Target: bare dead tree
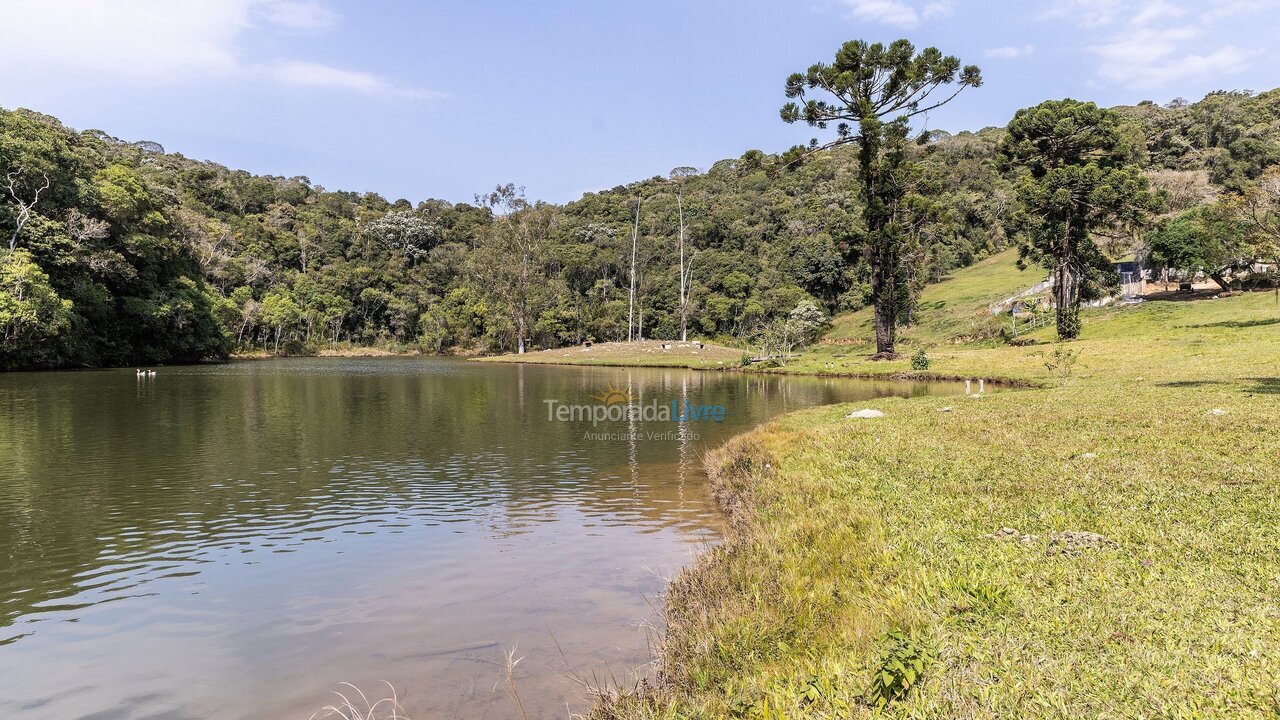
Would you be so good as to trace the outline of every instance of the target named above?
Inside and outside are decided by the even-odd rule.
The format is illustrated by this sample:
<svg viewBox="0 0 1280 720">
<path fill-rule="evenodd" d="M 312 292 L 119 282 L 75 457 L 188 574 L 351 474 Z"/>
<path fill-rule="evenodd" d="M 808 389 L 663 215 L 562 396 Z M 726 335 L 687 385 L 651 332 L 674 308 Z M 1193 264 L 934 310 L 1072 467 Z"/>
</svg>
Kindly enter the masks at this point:
<svg viewBox="0 0 1280 720">
<path fill-rule="evenodd" d="M 679 224 L 678 231 L 679 277 L 679 302 L 681 337 L 681 342 L 687 342 L 687 323 L 691 289 L 692 266 L 697 254 L 696 248 L 686 256 L 686 232 L 687 228 L 683 206 L 683 185 L 688 178 L 697 174 L 697 169 L 690 167 L 679 167 L 671 170 L 670 177 L 675 184 Z"/>
<path fill-rule="evenodd" d="M 637 265 L 638 237 L 643 196 L 637 196 L 634 218 L 630 270 L 630 285 L 628 315 L 628 343 L 634 339 L 643 339 L 641 332 L 641 337 L 637 338 L 634 333 L 635 321 L 635 313 L 637 286 Z"/>
<path fill-rule="evenodd" d="M 108 222 L 83 214 L 80 210 L 73 208 L 68 212 L 66 221 L 68 233 L 78 244 L 85 245 L 107 239 L 110 235 L 110 226 Z"/>
<path fill-rule="evenodd" d="M 18 168 L 6 174 L 7 189 L 9 194 L 17 205 L 16 222 L 15 227 L 10 239 L 9 248 L 11 252 L 15 250 L 20 232 L 30 219 L 33 214 L 34 208 L 38 203 L 41 192 L 50 188 L 51 183 L 47 173 L 42 173 L 45 185 L 35 190 L 30 203 L 20 199 L 15 179 L 21 176 L 22 169 Z"/>
</svg>

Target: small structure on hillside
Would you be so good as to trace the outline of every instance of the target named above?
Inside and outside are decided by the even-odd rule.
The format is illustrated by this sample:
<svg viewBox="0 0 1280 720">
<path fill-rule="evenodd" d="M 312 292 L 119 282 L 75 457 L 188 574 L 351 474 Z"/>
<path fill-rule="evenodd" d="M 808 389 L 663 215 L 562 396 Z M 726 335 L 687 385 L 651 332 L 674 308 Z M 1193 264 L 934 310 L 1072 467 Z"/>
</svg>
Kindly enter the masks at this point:
<svg viewBox="0 0 1280 720">
<path fill-rule="evenodd" d="M 1146 283 L 1148 279 L 1148 271 L 1141 259 L 1136 258 L 1115 263 L 1116 270 L 1120 277 L 1121 285 L 1121 297 L 1123 301 L 1132 301 L 1146 294 Z"/>
</svg>

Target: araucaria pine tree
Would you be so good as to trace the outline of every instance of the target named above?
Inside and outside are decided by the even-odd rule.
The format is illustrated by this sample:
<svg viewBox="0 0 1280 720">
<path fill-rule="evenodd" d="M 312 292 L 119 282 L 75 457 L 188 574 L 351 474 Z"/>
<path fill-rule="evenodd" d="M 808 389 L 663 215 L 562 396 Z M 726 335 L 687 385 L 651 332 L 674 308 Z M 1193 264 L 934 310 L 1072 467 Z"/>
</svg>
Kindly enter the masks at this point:
<svg viewBox="0 0 1280 720">
<path fill-rule="evenodd" d="M 947 104 L 966 88 L 982 86 L 981 72 L 977 66 L 963 66 L 955 56 L 944 56 L 936 47 L 918 52 L 908 40 L 898 40 L 889 45 L 852 41 L 843 45 L 831 65 L 815 64 L 804 73 L 794 73 L 786 81 L 786 96 L 792 100 L 781 109 L 781 119 L 791 124 L 802 120 L 811 126 L 826 129 L 835 122 L 836 138 L 824 145 L 813 139 L 809 149 L 818 150 L 845 144 L 857 144 L 859 156 L 859 194 L 865 227 L 863 236 L 845 244 L 848 263 L 864 258 L 870 269 L 871 300 L 875 311 L 875 337 L 878 357 L 894 358 L 897 318 L 906 284 L 901 250 L 907 235 L 904 225 L 904 203 L 913 182 L 914 170 L 908 158 L 912 119 Z M 821 99 L 810 98 L 811 93 L 821 94 Z"/>
<path fill-rule="evenodd" d="M 1017 189 L 1021 209 L 1017 216 L 1022 235 L 1021 258 L 1038 261 L 1052 273 L 1057 311 L 1057 329 L 1060 339 L 1075 339 L 1080 333 L 1079 309 L 1083 298 L 1114 282 L 1111 263 L 1094 240 L 1101 232 L 1124 233 L 1139 225 L 1156 203 L 1137 164 L 1132 160 L 1133 148 L 1119 113 L 1088 103 L 1068 99 L 1048 102 L 1017 112 L 1001 148 L 1006 161 L 1022 170 Z"/>
</svg>

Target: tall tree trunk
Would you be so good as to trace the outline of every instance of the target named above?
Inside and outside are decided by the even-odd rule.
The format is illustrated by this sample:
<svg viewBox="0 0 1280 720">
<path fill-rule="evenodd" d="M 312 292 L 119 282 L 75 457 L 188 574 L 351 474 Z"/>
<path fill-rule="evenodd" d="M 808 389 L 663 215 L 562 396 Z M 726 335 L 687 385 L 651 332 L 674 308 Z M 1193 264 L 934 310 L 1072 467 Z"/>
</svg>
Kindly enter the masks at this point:
<svg viewBox="0 0 1280 720">
<path fill-rule="evenodd" d="M 1214 282 L 1219 285 L 1223 292 L 1229 292 L 1231 289 L 1230 282 L 1226 280 L 1221 270 L 1217 272 L 1210 272 L 1209 275 Z"/>
<path fill-rule="evenodd" d="M 1081 274 L 1075 251 L 1077 243 L 1073 242 L 1073 232 L 1074 224 L 1072 215 L 1068 214 L 1058 250 L 1057 265 L 1054 272 L 1057 332 L 1060 340 L 1072 340 L 1078 337 L 1081 327 L 1079 318 Z"/>
<path fill-rule="evenodd" d="M 1054 274 L 1056 309 L 1056 320 L 1058 335 L 1061 340 L 1070 340 L 1078 337 L 1080 330 L 1079 310 L 1080 306 L 1080 280 L 1078 271 L 1072 259 L 1060 259 Z"/>
<path fill-rule="evenodd" d="M 875 322 L 876 357 L 886 359 L 895 358 L 896 310 L 895 275 L 897 266 L 892 251 L 895 240 L 887 231 L 890 218 L 884 200 L 880 195 L 879 186 L 884 170 L 882 124 L 876 117 L 865 117 L 859 122 L 864 136 L 859 144 L 859 155 L 865 220 L 869 241 L 869 259 L 871 266 L 871 291 Z"/>
<path fill-rule="evenodd" d="M 680 306 L 681 342 L 687 342 L 687 307 L 688 303 L 686 270 L 685 261 L 685 226 L 682 201 L 682 193 L 677 189 L 677 199 L 679 215 L 679 300 Z"/>
<path fill-rule="evenodd" d="M 637 202 L 633 229 L 630 271 L 630 285 L 628 311 L 628 333 L 627 337 L 628 343 L 634 339 L 633 331 L 637 286 L 636 270 L 637 266 L 638 234 L 639 228 L 642 198 L 638 197 Z"/>
<path fill-rule="evenodd" d="M 522 311 L 518 313 L 517 322 L 517 342 L 518 354 L 522 355 L 526 353 L 525 338 L 525 321 L 524 312 Z"/>
<path fill-rule="evenodd" d="M 889 266 L 888 259 L 882 256 L 885 247 L 874 248 L 872 255 L 872 293 L 874 304 L 874 324 L 877 356 L 883 358 L 891 358 L 895 356 L 896 308 L 892 278 L 893 268 Z M 883 242 L 882 238 L 874 242 Z"/>
</svg>

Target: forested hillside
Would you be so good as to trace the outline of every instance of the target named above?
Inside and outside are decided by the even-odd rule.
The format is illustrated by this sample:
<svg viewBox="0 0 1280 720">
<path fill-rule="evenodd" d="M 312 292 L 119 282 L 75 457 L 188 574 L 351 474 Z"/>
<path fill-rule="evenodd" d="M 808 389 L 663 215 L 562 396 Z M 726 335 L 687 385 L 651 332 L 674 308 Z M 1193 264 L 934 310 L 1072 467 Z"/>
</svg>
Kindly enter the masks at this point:
<svg viewBox="0 0 1280 720">
<path fill-rule="evenodd" d="M 857 169 L 850 148 L 824 152 L 800 164 L 754 150 L 701 171 L 689 169 L 582 197 L 564 206 L 527 202 L 516 186 L 501 186 L 468 202 L 388 200 L 374 193 L 330 191 L 303 178 L 257 176 L 170 153 L 153 142 L 125 142 L 98 130 L 75 131 L 38 112 L 0 110 L 0 361 L 2 369 L 172 363 L 224 357 L 239 349 L 303 352 L 334 344 L 417 346 L 426 352 L 489 352 L 514 350 L 522 337 L 534 346 L 627 339 L 630 313 L 633 337 L 678 338 L 683 319 L 691 336 L 737 337 L 810 301 L 831 315 L 864 305 L 867 271 L 854 252 L 861 220 L 850 189 Z M 1171 213 L 1192 211 L 1251 184 L 1280 159 L 1280 90 L 1263 94 L 1219 93 L 1193 104 L 1123 108 L 1138 156 Z M 998 159 L 1003 129 L 932 135 L 911 149 L 920 171 L 909 244 L 914 288 L 1012 245 L 1013 178 Z"/>
</svg>

